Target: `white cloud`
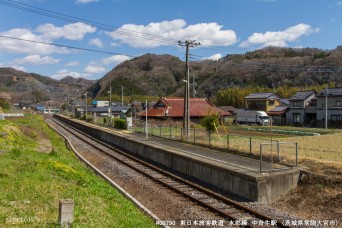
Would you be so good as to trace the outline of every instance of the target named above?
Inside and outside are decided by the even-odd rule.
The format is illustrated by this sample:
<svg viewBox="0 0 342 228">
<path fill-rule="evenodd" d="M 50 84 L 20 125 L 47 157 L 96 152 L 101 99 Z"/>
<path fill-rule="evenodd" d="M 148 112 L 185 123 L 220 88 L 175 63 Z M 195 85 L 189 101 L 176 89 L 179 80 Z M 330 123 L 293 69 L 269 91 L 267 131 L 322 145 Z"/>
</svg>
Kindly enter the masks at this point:
<svg viewBox="0 0 342 228">
<path fill-rule="evenodd" d="M 9 66 L 17 70 L 25 72 L 27 71 L 25 67 L 14 65 Z"/>
<path fill-rule="evenodd" d="M 305 35 L 309 35 L 313 33 L 319 32 L 318 28 L 313 29 L 311 26 L 306 24 L 301 23 L 299 24 L 288 28 L 283 31 L 279 31 L 271 32 L 269 31 L 265 33 L 255 33 L 251 35 L 253 36 L 248 37 L 248 39 L 240 44 L 240 47 L 249 47 L 253 45 L 262 45 L 263 47 L 268 46 L 279 46 L 284 47 L 288 45 L 287 43 L 297 41 L 301 36 Z"/>
<path fill-rule="evenodd" d="M 70 53 L 66 48 L 62 48 L 38 43 L 30 42 L 20 40 L 5 38 L 0 38 L 0 51 L 5 52 L 15 53 L 34 54 L 38 54 L 45 55 L 53 53 Z M 0 33 L 0 35 L 10 37 L 33 41 L 44 42 L 49 43 L 51 41 L 39 35 L 32 33 L 29 29 L 21 28 L 18 28 Z"/>
<path fill-rule="evenodd" d="M 53 24 L 45 24 L 41 25 L 36 28 L 36 32 L 41 33 L 43 38 L 50 39 L 54 39 L 63 38 L 71 40 L 81 40 L 88 33 L 92 33 L 96 31 L 96 28 L 93 27 L 89 25 L 79 22 L 76 23 L 68 24 L 61 27 L 54 26 Z"/>
<path fill-rule="evenodd" d="M 118 40 L 133 47 L 146 48 L 150 48 L 164 46 L 176 45 L 178 40 L 195 40 L 201 42 L 201 46 L 228 46 L 234 44 L 237 40 L 236 33 L 231 30 L 222 30 L 222 26 L 214 22 L 212 23 L 202 23 L 190 25 L 187 26 L 186 22 L 181 19 L 176 19 L 176 20 L 151 23 L 145 26 L 144 25 L 126 24 L 122 26 L 114 32 L 107 32 L 114 40 Z"/>
<path fill-rule="evenodd" d="M 113 55 L 113 56 L 101 59 L 101 63 L 104 65 L 110 65 L 110 64 L 114 65 L 114 66 L 119 64 L 120 63 L 130 59 L 131 58 L 125 55 Z"/>
<path fill-rule="evenodd" d="M 83 23 L 79 23 L 74 23 L 65 25 L 61 27 L 58 27 L 51 24 L 42 24 L 32 31 L 26 28 L 17 28 L 2 32 L 0 32 L 0 36 L 5 36 L 10 38 L 1 37 L 0 41 L 0 52 L 17 53 L 35 55 L 48 55 L 52 53 L 61 53 L 66 54 L 71 52 L 69 49 L 61 47 L 39 43 L 38 42 L 48 43 L 52 43 L 54 39 L 63 38 L 71 40 L 81 40 L 88 33 L 93 33 L 97 29 Z"/>
<path fill-rule="evenodd" d="M 19 58 L 12 61 L 12 63 L 20 65 L 27 64 L 42 65 L 55 64 L 61 61 L 59 60 L 61 59 L 56 59 L 50 56 L 45 56 L 43 57 L 39 55 L 30 55 L 23 58 Z"/>
<path fill-rule="evenodd" d="M 76 3 L 79 4 L 85 4 L 93 2 L 97 2 L 100 0 L 76 0 Z"/>
<path fill-rule="evenodd" d="M 120 46 L 120 44 L 118 43 L 112 42 L 111 41 L 110 46 L 115 47 Z"/>
<path fill-rule="evenodd" d="M 96 47 L 103 48 L 104 47 L 103 42 L 98 38 L 94 38 L 96 39 L 91 39 L 88 44 L 91 45 L 98 46 Z"/>
<path fill-rule="evenodd" d="M 65 77 L 70 76 L 76 78 L 82 77 L 84 78 L 88 76 L 87 74 L 82 74 L 78 72 L 73 72 L 67 70 L 67 69 L 64 69 L 60 70 L 54 75 L 51 77 L 57 80 L 59 80 Z"/>
<path fill-rule="evenodd" d="M 26 71 L 26 67 L 25 69 L 24 67 L 15 65 L 9 64 L 0 63 L 0 67 L 13 68 L 20 71 Z"/>
<path fill-rule="evenodd" d="M 86 65 L 85 71 L 84 69 L 85 73 L 90 74 L 98 74 L 106 72 L 106 68 L 104 66 L 100 65 L 95 65 L 94 63 L 90 63 L 87 67 Z"/>
<path fill-rule="evenodd" d="M 71 61 L 73 62 L 69 62 L 64 65 L 67 66 L 71 66 L 69 67 L 78 66 L 81 64 L 77 61 Z"/>
<path fill-rule="evenodd" d="M 130 59 L 130 57 L 123 55 L 115 55 L 105 58 L 102 59 L 98 61 L 93 61 L 88 64 L 85 69 L 85 73 L 92 74 L 97 74 L 106 72 L 107 70 L 105 66 L 110 65 L 113 67 L 125 61 Z"/>
<path fill-rule="evenodd" d="M 216 61 L 222 58 L 222 54 L 218 53 L 216 54 L 215 54 L 209 57 L 202 59 L 205 60 L 211 60 Z"/>
</svg>

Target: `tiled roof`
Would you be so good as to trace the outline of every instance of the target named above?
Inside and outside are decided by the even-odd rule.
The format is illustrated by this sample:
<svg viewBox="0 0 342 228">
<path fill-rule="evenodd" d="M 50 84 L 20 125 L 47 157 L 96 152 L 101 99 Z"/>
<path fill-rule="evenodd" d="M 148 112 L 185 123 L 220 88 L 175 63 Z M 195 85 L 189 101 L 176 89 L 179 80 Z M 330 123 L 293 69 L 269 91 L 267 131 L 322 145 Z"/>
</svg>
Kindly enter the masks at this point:
<svg viewBox="0 0 342 228">
<path fill-rule="evenodd" d="M 217 107 L 225 111 L 230 112 L 235 112 L 236 110 L 236 108 L 232 106 L 221 106 Z"/>
<path fill-rule="evenodd" d="M 269 99 L 271 98 L 280 99 L 280 98 L 277 94 L 273 93 L 255 93 L 251 94 L 245 97 L 245 99 Z"/>
<path fill-rule="evenodd" d="M 174 117 L 183 117 L 184 105 L 184 98 L 161 98 L 154 107 L 147 110 L 147 115 L 151 117 L 161 117 L 165 116 Z M 225 117 L 231 114 L 222 110 L 213 105 L 205 98 L 190 98 L 190 117 L 201 117 L 212 114 L 219 113 Z M 140 116 L 145 116 L 145 111 L 140 112 Z"/>
<path fill-rule="evenodd" d="M 328 88 L 328 95 L 331 95 L 342 96 L 342 88 L 340 87 L 338 88 Z M 326 90 L 327 89 L 324 89 L 318 93 L 318 96 L 325 96 Z"/>
<path fill-rule="evenodd" d="M 313 94 L 315 94 L 315 92 L 313 91 L 298 91 L 300 92 L 296 92 L 296 94 L 292 96 L 289 100 L 304 100 L 306 99 Z"/>
<path fill-rule="evenodd" d="M 286 111 L 287 108 L 288 110 L 288 106 L 278 106 L 276 107 L 275 107 L 268 111 L 269 112 L 281 112 Z"/>
<path fill-rule="evenodd" d="M 281 99 L 280 102 L 286 105 L 289 105 L 289 99 Z"/>
</svg>

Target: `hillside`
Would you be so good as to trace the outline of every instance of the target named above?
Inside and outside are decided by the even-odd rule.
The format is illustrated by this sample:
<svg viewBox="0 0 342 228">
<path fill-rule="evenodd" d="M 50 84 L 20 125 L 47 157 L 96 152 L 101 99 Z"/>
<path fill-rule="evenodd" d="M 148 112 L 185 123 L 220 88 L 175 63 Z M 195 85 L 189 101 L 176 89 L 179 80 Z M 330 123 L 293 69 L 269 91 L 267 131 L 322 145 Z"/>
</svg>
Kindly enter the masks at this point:
<svg viewBox="0 0 342 228">
<path fill-rule="evenodd" d="M 94 97 L 101 95 L 105 96 L 111 83 L 112 87 L 113 94 L 121 94 L 121 86 L 124 86 L 124 91 L 125 95 L 139 94 L 140 95 L 154 95 L 165 96 L 176 92 L 177 88 L 181 87 L 182 83 L 184 67 L 184 63 L 176 57 L 169 55 L 159 55 L 148 54 L 126 61 L 116 67 L 93 85 L 89 90 Z"/>
<path fill-rule="evenodd" d="M 336 86 L 342 86 L 342 45 L 333 50 L 323 50 L 312 48 L 295 49 L 289 48 L 270 47 L 244 54 L 228 55 L 217 61 L 203 60 L 205 61 L 190 62 L 190 77 L 196 77 L 196 96 L 210 98 L 214 96 L 221 90 L 229 88 L 254 87 L 276 88 L 280 86 L 299 87 L 303 88 L 311 86 L 321 85 L 327 82 Z M 98 81 L 92 81 L 80 78 L 67 77 L 58 81 L 35 73 L 27 73 L 10 68 L 0 68 L 0 91 L 10 94 L 13 103 L 34 99 L 37 102 L 51 100 L 64 102 L 66 96 L 78 98 L 86 89 L 93 98 L 108 95 L 109 86 L 111 85 L 113 94 L 121 95 L 121 87 L 123 86 L 125 96 L 134 95 L 167 96 L 183 96 L 184 88 L 185 63 L 178 58 L 170 55 L 146 54 L 120 64 L 114 68 Z"/>
<path fill-rule="evenodd" d="M 92 85 L 96 81 L 92 81 L 84 79 L 75 79 L 71 77 L 66 78 L 61 80 L 56 80 L 48 77 L 33 73 L 28 73 L 16 70 L 12 68 L 0 68 L 0 92 L 3 91 L 9 94 L 10 98 L 13 103 L 17 103 L 22 102 L 22 103 L 34 101 L 36 103 L 43 102 L 48 100 L 53 99 L 53 101 L 63 102 L 68 95 L 75 98 L 79 97 L 82 93 L 84 91 Z"/>
<path fill-rule="evenodd" d="M 276 88 L 281 85 L 296 86 L 309 86 L 325 84 L 328 81 L 335 84 L 335 86 L 342 86 L 342 47 L 340 46 L 333 50 L 323 50 L 312 48 L 295 49 L 289 48 L 270 47 L 244 54 L 228 55 L 217 61 L 212 61 L 208 60 L 190 63 L 190 77 L 197 76 L 197 96 L 204 96 L 209 98 L 215 95 L 219 90 L 234 87 L 261 86 L 260 87 Z M 102 78 L 89 89 L 93 97 L 106 95 L 111 83 L 114 93 L 121 95 L 121 86 L 124 86 L 124 91 L 125 95 L 138 94 L 142 94 L 158 96 L 179 96 L 183 94 L 184 78 L 184 70 L 185 66 L 184 62 L 177 58 L 169 55 L 160 55 L 146 54 L 120 64 Z"/>
</svg>

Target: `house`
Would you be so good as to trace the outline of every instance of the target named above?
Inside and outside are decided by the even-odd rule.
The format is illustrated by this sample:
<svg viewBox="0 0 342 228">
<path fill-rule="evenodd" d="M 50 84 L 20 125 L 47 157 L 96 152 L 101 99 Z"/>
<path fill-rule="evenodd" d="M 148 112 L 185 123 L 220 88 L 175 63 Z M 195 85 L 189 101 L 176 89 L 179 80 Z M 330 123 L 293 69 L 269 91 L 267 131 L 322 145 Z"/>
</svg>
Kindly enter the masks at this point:
<svg viewBox="0 0 342 228">
<path fill-rule="evenodd" d="M 280 101 L 280 105 L 278 105 L 283 107 L 284 106 L 288 107 L 289 105 L 289 99 L 281 99 Z"/>
<path fill-rule="evenodd" d="M 147 116 L 150 118 L 154 118 L 165 119 L 169 118 L 176 119 L 183 119 L 184 111 L 184 98 L 162 98 L 152 107 L 147 110 Z M 205 98 L 189 98 L 190 113 L 190 117 L 191 121 L 197 121 L 201 118 L 213 114 L 217 114 L 221 117 L 231 116 L 230 112 L 223 111 L 212 104 Z M 146 116 L 145 111 L 141 111 L 140 114 L 141 118 Z"/>
<path fill-rule="evenodd" d="M 227 112 L 234 113 L 236 112 L 236 108 L 232 106 L 219 106 L 218 108 L 222 110 Z"/>
<path fill-rule="evenodd" d="M 280 105 L 280 106 L 275 107 L 268 111 L 267 114 L 269 116 L 272 118 L 272 124 L 275 125 L 286 125 L 287 121 L 286 120 L 286 113 L 288 112 L 289 108 L 288 106 L 284 106 Z"/>
<path fill-rule="evenodd" d="M 326 89 L 324 89 L 317 94 L 317 121 L 320 121 L 325 122 L 325 117 L 326 107 L 325 109 L 326 101 L 326 95 L 327 93 L 327 103 L 328 121 L 331 122 L 341 122 L 342 120 L 342 88 L 328 88 L 326 93 Z"/>
<path fill-rule="evenodd" d="M 290 103 L 289 104 L 289 110 L 286 114 L 286 121 L 288 125 L 302 125 L 300 126 L 310 125 L 312 121 L 316 120 L 316 92 L 312 91 L 299 91 L 289 99 Z"/>
<path fill-rule="evenodd" d="M 265 111 L 266 112 L 280 105 L 280 101 L 282 98 L 278 95 L 275 93 L 254 93 L 245 97 L 246 107 L 249 110 Z"/>
</svg>

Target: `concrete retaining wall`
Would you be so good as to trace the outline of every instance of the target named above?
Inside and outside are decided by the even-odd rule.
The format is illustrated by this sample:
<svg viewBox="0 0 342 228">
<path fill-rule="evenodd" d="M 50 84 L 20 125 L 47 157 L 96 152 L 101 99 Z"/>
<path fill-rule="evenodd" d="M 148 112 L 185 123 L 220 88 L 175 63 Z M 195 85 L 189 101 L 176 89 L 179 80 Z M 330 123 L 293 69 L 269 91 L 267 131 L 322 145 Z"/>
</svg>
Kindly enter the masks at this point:
<svg viewBox="0 0 342 228">
<path fill-rule="evenodd" d="M 299 170 L 295 169 L 287 170 L 275 173 L 265 173 L 263 174 L 239 168 L 225 166 L 220 163 L 204 160 L 196 156 L 189 155 L 157 145 L 146 139 L 137 139 L 127 135 L 117 134 L 83 125 L 78 121 L 63 118 L 59 115 L 59 119 L 63 120 L 82 131 L 96 138 L 137 156 L 141 157 L 158 165 L 172 170 L 189 178 L 195 179 L 201 183 L 221 192 L 229 192 L 244 198 L 250 201 L 256 201 L 268 204 L 273 202 L 289 191 L 297 186 L 299 175 Z"/>
</svg>

